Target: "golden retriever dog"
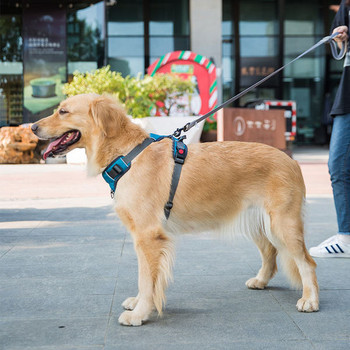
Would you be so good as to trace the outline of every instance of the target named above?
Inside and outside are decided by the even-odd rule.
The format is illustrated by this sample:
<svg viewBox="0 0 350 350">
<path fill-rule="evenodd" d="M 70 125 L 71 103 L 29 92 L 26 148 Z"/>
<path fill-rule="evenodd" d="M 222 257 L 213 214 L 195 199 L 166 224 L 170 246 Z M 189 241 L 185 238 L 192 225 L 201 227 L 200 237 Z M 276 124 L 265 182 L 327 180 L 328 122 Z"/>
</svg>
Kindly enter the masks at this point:
<svg viewBox="0 0 350 350">
<path fill-rule="evenodd" d="M 264 144 L 239 142 L 220 142 L 192 144 L 188 146 L 188 156 L 185 160 L 169 219 L 165 218 L 164 207 L 168 200 L 174 166 L 172 140 L 166 138 L 148 146 L 132 162 L 131 168 L 118 182 L 115 195 L 115 209 L 118 215 L 131 234 L 138 259 L 138 294 L 125 300 L 122 305 L 126 309 L 118 319 L 122 325 L 138 326 L 148 319 L 154 308 L 161 314 L 165 301 L 165 290 L 171 277 L 174 258 L 174 240 L 176 235 L 190 232 L 217 231 L 227 235 L 242 233 L 252 238 L 261 253 L 262 265 L 257 275 L 246 282 L 247 287 L 253 289 L 264 289 L 277 270 L 276 259 L 278 253 L 284 269 L 292 284 L 302 288 L 302 296 L 296 304 L 298 310 L 304 312 L 317 311 L 319 307 L 317 278 L 315 273 L 316 265 L 306 249 L 304 241 L 303 208 L 305 197 L 305 186 L 298 163 L 282 152 Z M 53 140 L 44 155 L 62 155 L 75 148 L 85 148 L 88 161 L 87 166 L 89 175 L 98 175 L 118 156 L 125 155 L 149 136 L 143 129 L 132 122 L 123 109 L 112 98 L 93 94 L 84 94 L 67 98 L 52 115 L 42 119 L 32 125 L 32 130 L 39 138 Z"/>
</svg>

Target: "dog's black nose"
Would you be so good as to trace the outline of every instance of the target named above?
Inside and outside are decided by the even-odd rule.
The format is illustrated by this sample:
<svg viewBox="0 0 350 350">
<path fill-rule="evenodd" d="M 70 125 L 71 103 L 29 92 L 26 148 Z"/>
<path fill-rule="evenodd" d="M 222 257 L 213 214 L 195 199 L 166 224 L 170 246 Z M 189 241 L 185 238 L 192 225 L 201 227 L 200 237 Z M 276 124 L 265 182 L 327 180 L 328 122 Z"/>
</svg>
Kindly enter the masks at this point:
<svg viewBox="0 0 350 350">
<path fill-rule="evenodd" d="M 36 124 L 32 124 L 31 129 L 33 132 L 38 131 L 36 130 L 40 127 Z"/>
</svg>

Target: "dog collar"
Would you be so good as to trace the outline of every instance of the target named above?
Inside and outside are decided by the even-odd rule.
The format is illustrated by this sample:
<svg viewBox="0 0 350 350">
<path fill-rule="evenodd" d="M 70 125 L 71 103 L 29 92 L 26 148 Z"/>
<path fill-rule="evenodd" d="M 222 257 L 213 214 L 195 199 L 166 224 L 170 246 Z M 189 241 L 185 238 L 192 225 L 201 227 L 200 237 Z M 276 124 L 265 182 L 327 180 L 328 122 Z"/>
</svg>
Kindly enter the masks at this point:
<svg viewBox="0 0 350 350">
<path fill-rule="evenodd" d="M 114 194 L 116 189 L 117 183 L 122 176 L 131 168 L 131 161 L 153 142 L 158 142 L 165 138 L 170 138 L 173 142 L 173 156 L 175 164 L 173 172 L 169 197 L 164 209 L 165 218 L 168 219 L 173 205 L 173 200 L 179 181 L 183 164 L 187 155 L 188 150 L 186 145 L 183 142 L 184 136 L 180 138 L 176 138 L 172 135 L 162 136 L 164 135 L 150 134 L 150 137 L 145 139 L 142 143 L 137 146 L 125 156 L 120 156 L 113 160 L 105 169 L 102 173 L 104 180 L 109 184 L 111 191 L 111 197 L 114 198 Z"/>
</svg>

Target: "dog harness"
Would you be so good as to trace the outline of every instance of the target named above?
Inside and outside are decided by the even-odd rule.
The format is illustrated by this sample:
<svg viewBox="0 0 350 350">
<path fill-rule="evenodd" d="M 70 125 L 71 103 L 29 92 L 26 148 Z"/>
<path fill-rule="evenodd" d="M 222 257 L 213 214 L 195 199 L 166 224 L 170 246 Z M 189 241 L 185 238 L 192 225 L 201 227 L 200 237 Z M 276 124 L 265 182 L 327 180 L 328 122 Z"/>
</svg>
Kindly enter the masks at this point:
<svg viewBox="0 0 350 350">
<path fill-rule="evenodd" d="M 116 190 L 117 183 L 122 176 L 126 174 L 131 167 L 131 161 L 153 142 L 157 142 L 163 140 L 164 138 L 168 138 L 172 140 L 173 148 L 174 167 L 168 201 L 165 205 L 164 212 L 166 219 L 170 217 L 170 212 L 173 206 L 173 201 L 179 181 L 182 169 L 182 165 L 184 164 L 188 150 L 183 141 L 184 137 L 177 138 L 172 135 L 166 135 L 168 136 L 154 134 L 150 134 L 150 137 L 146 138 L 142 143 L 138 145 L 125 156 L 120 156 L 113 160 L 105 169 L 102 173 L 103 178 L 109 185 L 111 189 L 111 197 L 114 198 L 114 194 Z"/>
</svg>

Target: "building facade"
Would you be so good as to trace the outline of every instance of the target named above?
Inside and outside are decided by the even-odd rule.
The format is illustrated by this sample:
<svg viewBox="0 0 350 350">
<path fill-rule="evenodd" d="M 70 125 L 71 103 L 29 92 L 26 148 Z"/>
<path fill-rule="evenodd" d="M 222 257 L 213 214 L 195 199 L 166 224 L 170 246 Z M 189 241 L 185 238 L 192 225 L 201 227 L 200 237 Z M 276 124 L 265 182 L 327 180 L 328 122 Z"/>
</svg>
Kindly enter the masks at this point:
<svg viewBox="0 0 350 350">
<path fill-rule="evenodd" d="M 0 4 L 0 126 L 33 122 L 50 113 L 64 97 L 60 91 L 62 85 L 71 78 L 74 71 L 89 71 L 108 64 L 112 69 L 126 75 L 144 74 L 151 63 L 164 54 L 178 50 L 190 50 L 210 58 L 217 67 L 219 101 L 226 100 L 289 61 L 329 33 L 330 26 L 340 1 L 326 0 L 191 0 L 108 0 L 102 1 L 70 0 L 30 0 L 16 1 L 2 0 Z M 298 143 L 320 144 L 328 142 L 330 121 L 328 114 L 342 70 L 342 62 L 333 60 L 328 47 L 323 46 L 287 68 L 277 76 L 243 97 L 235 106 L 244 106 L 250 102 L 262 99 L 296 100 L 297 105 Z"/>
</svg>

